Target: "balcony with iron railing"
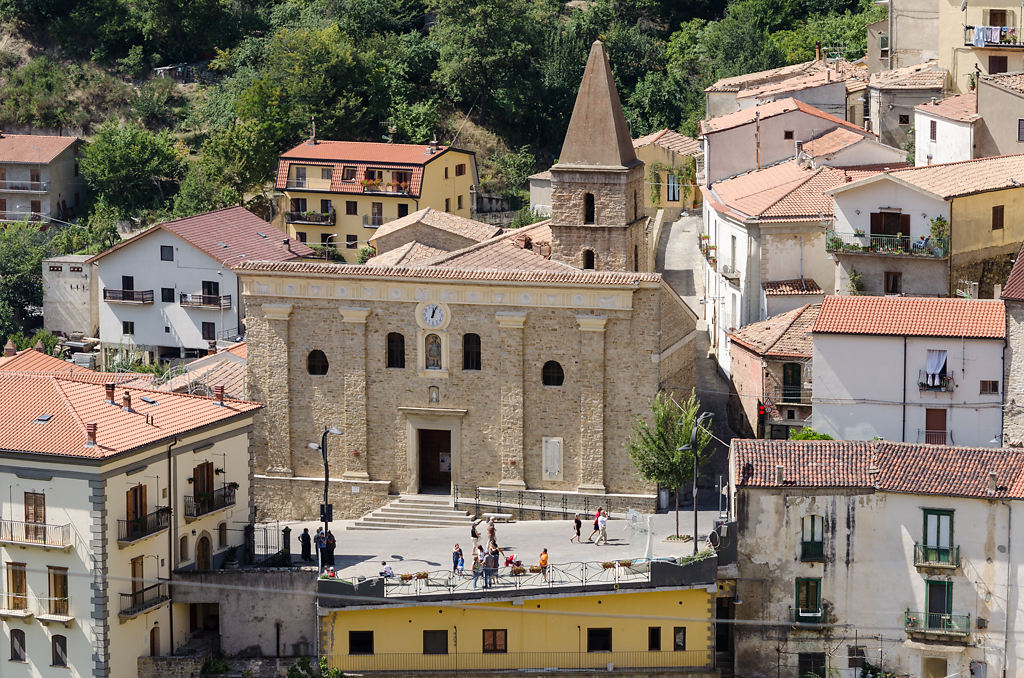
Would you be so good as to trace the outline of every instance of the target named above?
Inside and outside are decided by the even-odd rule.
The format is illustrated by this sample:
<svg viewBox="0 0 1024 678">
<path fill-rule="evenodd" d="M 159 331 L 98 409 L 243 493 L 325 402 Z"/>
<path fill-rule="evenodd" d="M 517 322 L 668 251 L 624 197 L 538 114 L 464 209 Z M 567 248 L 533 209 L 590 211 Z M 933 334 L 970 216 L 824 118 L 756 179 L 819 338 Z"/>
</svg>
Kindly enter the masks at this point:
<svg viewBox="0 0 1024 678">
<path fill-rule="evenodd" d="M 365 180 L 361 183 L 364 193 L 371 194 L 385 194 L 405 196 L 409 194 L 409 182 L 385 182 L 381 180 Z"/>
<path fill-rule="evenodd" d="M 284 213 L 286 223 L 310 225 L 333 225 L 336 220 L 336 211 L 332 209 L 328 212 L 304 211 L 287 211 Z"/>
<path fill-rule="evenodd" d="M 951 430 L 929 429 L 918 429 L 918 442 L 922 442 L 926 444 L 941 445 L 955 445 Z"/>
<path fill-rule="evenodd" d="M 209 295 L 198 293 L 180 293 L 179 302 L 182 307 L 201 308 L 220 310 L 226 310 L 231 308 L 232 304 L 232 299 L 231 295 Z"/>
<path fill-rule="evenodd" d="M 801 541 L 801 561 L 808 562 L 820 562 L 825 560 L 824 545 L 824 541 Z"/>
<path fill-rule="evenodd" d="M 779 405 L 812 405 L 812 390 L 803 388 L 801 385 L 783 385 L 781 389 Z"/>
<path fill-rule="evenodd" d="M 25 590 L 15 591 L 8 591 L 0 596 L 0 619 L 29 619 L 36 613 L 36 606 L 34 602 L 34 597 L 30 596 Z"/>
<path fill-rule="evenodd" d="M 831 253 L 865 255 L 908 256 L 934 259 L 948 257 L 948 239 L 929 236 L 916 237 L 900 235 L 878 235 L 858 233 L 852 234 L 827 230 L 825 237 L 826 251 Z"/>
<path fill-rule="evenodd" d="M 691 673 L 710 676 L 714 666 L 712 651 L 706 649 L 666 651 L 586 651 L 536 652 L 524 651 L 464 652 L 460 649 L 457 653 L 426 654 L 418 652 L 386 653 L 381 652 L 328 654 L 324 658 L 330 668 L 356 675 L 380 673 L 394 675 L 484 675 L 533 673 L 543 675 L 594 675 L 615 669 L 617 674 L 624 666 L 634 670 L 624 672 L 631 675 L 679 675 Z"/>
<path fill-rule="evenodd" d="M 995 48 L 1024 49 L 1024 43 L 1018 35 L 1015 26 L 985 26 L 964 24 L 964 47 Z"/>
<path fill-rule="evenodd" d="M 9 180 L 7 181 L 0 181 L 0 192 L 17 192 L 40 193 L 45 193 L 49 191 L 50 186 L 50 182 L 46 181 L 25 181 Z"/>
<path fill-rule="evenodd" d="M 170 600 L 167 583 L 158 583 L 130 593 L 120 593 L 120 610 L 119 615 L 123 620 L 132 618 L 161 605 Z"/>
<path fill-rule="evenodd" d="M 819 609 L 809 609 L 794 607 L 789 607 L 789 619 L 791 623 L 803 625 L 818 625 L 822 624 L 824 619 L 823 610 Z"/>
<path fill-rule="evenodd" d="M 717 271 L 726 279 L 738 283 L 741 274 L 735 266 L 721 261 L 718 265 Z"/>
<path fill-rule="evenodd" d="M 916 567 L 931 568 L 942 568 L 955 569 L 960 566 L 959 546 L 954 546 L 944 547 L 930 546 L 919 544 L 915 544 L 914 551 L 914 564 Z"/>
<path fill-rule="evenodd" d="M 172 510 L 168 507 L 158 507 L 156 510 L 145 515 L 130 519 L 118 520 L 118 543 L 122 547 L 144 538 L 158 533 L 169 528 Z"/>
<path fill-rule="evenodd" d="M 332 182 L 331 179 L 317 178 L 287 178 L 285 188 L 289 189 L 319 191 L 330 191 Z"/>
<path fill-rule="evenodd" d="M 935 374 L 928 374 L 926 370 L 919 370 L 919 376 L 918 383 L 921 391 L 948 392 L 953 392 L 955 385 L 952 375 L 943 373 Z"/>
<path fill-rule="evenodd" d="M 187 521 L 194 520 L 202 516 L 231 506 L 236 503 L 236 487 L 229 485 L 214 491 L 185 496 L 184 514 Z"/>
<path fill-rule="evenodd" d="M 154 290 L 129 290 L 104 288 L 103 293 L 103 299 L 108 302 L 115 303 L 150 304 L 154 302 Z"/>
<path fill-rule="evenodd" d="M 42 221 L 44 217 L 38 213 L 21 211 L 0 211 L 0 221 L 13 222 L 19 222 L 27 220 L 33 222 Z"/>
<path fill-rule="evenodd" d="M 35 546 L 54 549 L 67 549 L 71 547 L 70 530 L 70 524 L 52 524 L 16 521 L 10 520 L 0 520 L 0 544 L 12 544 L 22 546 Z"/>
<path fill-rule="evenodd" d="M 44 624 L 56 623 L 68 625 L 75 620 L 71 612 L 69 596 L 61 596 L 59 597 L 40 597 L 36 599 L 38 612 L 35 614 L 37 620 Z"/>
<path fill-rule="evenodd" d="M 970 614 L 959 614 L 911 611 L 907 610 L 905 614 L 905 631 L 909 634 L 916 634 L 962 638 L 970 634 Z"/>
<path fill-rule="evenodd" d="M 382 215 L 362 215 L 362 223 L 363 227 L 372 228 L 376 228 L 384 224 L 384 219 Z"/>
</svg>

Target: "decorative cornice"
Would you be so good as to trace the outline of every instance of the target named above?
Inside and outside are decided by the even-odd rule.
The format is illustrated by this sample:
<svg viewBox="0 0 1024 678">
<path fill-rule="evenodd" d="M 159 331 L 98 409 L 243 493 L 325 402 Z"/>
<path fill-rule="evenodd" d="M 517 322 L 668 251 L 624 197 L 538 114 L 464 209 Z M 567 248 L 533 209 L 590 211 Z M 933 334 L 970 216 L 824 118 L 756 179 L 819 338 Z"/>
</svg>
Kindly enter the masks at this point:
<svg viewBox="0 0 1024 678">
<path fill-rule="evenodd" d="M 266 318 L 273 320 L 288 320 L 293 308 L 291 304 L 280 304 L 266 303 L 261 306 Z"/>
<path fill-rule="evenodd" d="M 576 319 L 580 330 L 586 332 L 604 332 L 606 328 L 607 316 L 576 315 Z"/>
<path fill-rule="evenodd" d="M 526 312 L 497 312 L 495 315 L 500 327 L 506 328 L 521 329 L 524 327 L 526 316 Z"/>
<path fill-rule="evenodd" d="M 361 324 L 365 324 L 370 313 L 371 313 L 371 309 L 367 308 L 349 308 L 341 307 L 338 309 L 341 314 L 345 323 Z"/>
</svg>

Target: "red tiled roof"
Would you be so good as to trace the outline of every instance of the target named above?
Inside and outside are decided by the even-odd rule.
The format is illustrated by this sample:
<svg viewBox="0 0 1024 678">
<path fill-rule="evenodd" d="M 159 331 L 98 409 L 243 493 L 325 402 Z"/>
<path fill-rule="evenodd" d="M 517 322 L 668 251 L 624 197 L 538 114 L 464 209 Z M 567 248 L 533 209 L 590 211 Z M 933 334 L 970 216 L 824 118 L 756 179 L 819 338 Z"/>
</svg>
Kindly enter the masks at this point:
<svg viewBox="0 0 1024 678">
<path fill-rule="evenodd" d="M 654 144 L 667 150 L 683 155 L 697 155 L 702 151 L 700 142 L 687 136 L 666 128 L 645 136 L 640 137 L 632 140 L 633 148 L 640 148 L 650 144 Z"/>
<path fill-rule="evenodd" d="M 853 124 L 793 98 L 786 98 L 745 109 L 707 120 L 700 121 L 700 134 L 708 134 L 753 123 L 756 114 L 761 120 L 799 110 L 809 115 L 817 117 L 834 124 L 854 130 L 867 137 L 874 138 L 872 134 L 865 131 Z"/>
<path fill-rule="evenodd" d="M 1002 301 L 953 298 L 853 296 L 827 296 L 812 330 L 817 333 L 984 338 L 1001 339 L 1005 337 L 1005 308 Z"/>
<path fill-rule="evenodd" d="M 973 122 L 980 117 L 977 112 L 977 91 L 972 91 L 944 98 L 933 103 L 929 102 L 916 106 L 914 110 L 931 115 L 961 122 Z"/>
<path fill-rule="evenodd" d="M 185 365 L 185 372 L 161 384 L 158 390 L 182 393 L 196 393 L 202 395 L 212 395 L 213 386 L 224 386 L 225 397 L 241 399 L 245 397 L 246 362 L 228 349 L 214 354 L 200 358 Z"/>
<path fill-rule="evenodd" d="M 812 73 L 788 78 L 782 80 L 754 85 L 740 90 L 737 94 L 737 99 L 756 98 L 800 91 L 833 84 L 840 84 L 853 75 L 852 72 L 845 77 L 828 69 L 822 69 Z"/>
<path fill-rule="evenodd" d="M 1002 290 L 1000 298 L 1004 300 L 1015 301 L 1024 301 L 1024 243 L 1022 243 L 1007 280 Z"/>
<path fill-rule="evenodd" d="M 804 278 L 802 279 L 797 279 L 778 281 L 771 281 L 762 283 L 762 287 L 766 296 L 821 295 L 823 291 L 817 283 L 811 278 Z"/>
<path fill-rule="evenodd" d="M 360 183 L 366 178 L 367 169 L 400 170 L 412 172 L 407 194 L 413 198 L 421 195 L 423 171 L 422 165 L 405 165 L 383 162 L 341 162 L 333 163 L 321 161 L 291 160 L 283 158 L 279 162 L 275 187 L 279 190 L 288 189 L 287 180 L 291 163 L 306 166 L 323 166 L 332 168 L 331 181 L 329 192 L 347 194 L 388 195 L 400 196 L 404 194 L 368 189 Z M 355 178 L 350 181 L 342 181 L 344 167 L 355 167 Z M 299 190 L 321 190 L 323 189 L 300 188 Z M 314 177 L 310 182 L 316 181 Z"/>
<path fill-rule="evenodd" d="M 855 65 L 845 60 L 833 62 L 826 62 L 822 60 L 812 60 L 802 63 L 720 79 L 704 90 L 706 92 L 737 92 L 746 88 L 750 88 L 762 83 L 783 82 L 792 79 L 799 79 L 814 73 L 823 72 L 831 66 L 833 70 L 833 77 L 840 79 L 846 79 L 857 72 Z"/>
<path fill-rule="evenodd" d="M 75 136 L 26 135 L 3 133 L 0 137 L 0 163 L 38 163 L 43 164 L 50 163 L 70 146 L 79 140 Z"/>
<path fill-rule="evenodd" d="M 943 69 L 939 69 L 937 60 L 932 60 L 927 62 L 871 74 L 869 81 L 869 86 L 884 89 L 941 89 L 945 87 L 947 72 Z"/>
<path fill-rule="evenodd" d="M 0 372 L 0 408 L 5 414 L 0 420 L 0 450 L 89 458 L 103 458 L 149 445 L 213 424 L 259 410 L 261 404 L 242 401 L 225 400 L 225 406 L 217 405 L 209 398 L 142 389 L 127 389 L 132 395 L 132 412 L 120 408 L 125 388 L 120 386 L 115 389 L 115 405 L 107 403 L 103 384 L 86 383 L 75 378 Z M 97 445 L 87 446 L 86 426 L 89 422 L 97 424 Z M 42 423 L 36 420 L 43 414 L 51 415 L 49 421 Z M 156 404 L 142 402 L 143 395 L 152 398 Z M 153 415 L 153 423 L 146 424 L 146 415 Z"/>
<path fill-rule="evenodd" d="M 1024 72 L 1013 72 L 993 75 L 981 75 L 981 81 L 992 84 L 1016 94 L 1024 94 Z"/>
<path fill-rule="evenodd" d="M 241 207 L 236 206 L 221 209 L 189 217 L 164 222 L 123 241 L 111 248 L 92 257 L 85 263 L 91 263 L 160 229 L 170 232 L 202 251 L 218 262 L 224 262 L 230 267 L 243 260 L 284 261 L 313 256 L 313 251 L 303 243 L 292 240 L 286 250 L 283 241 L 286 237 L 278 229 Z"/>
<path fill-rule="evenodd" d="M 1024 154 L 978 158 L 969 160 L 915 167 L 889 171 L 888 175 L 901 180 L 944 199 L 989 191 L 1021 187 L 1024 183 Z"/>
<path fill-rule="evenodd" d="M 40 371 L 49 372 L 95 372 L 86 368 L 79 367 L 74 364 L 48 354 L 32 349 L 25 349 L 10 357 L 0 357 L 0 370 L 7 371 L 36 372 Z"/>
<path fill-rule="evenodd" d="M 369 142 L 318 140 L 316 144 L 301 143 L 281 155 L 281 159 L 322 160 L 347 164 L 360 163 L 374 164 L 379 163 L 413 164 L 422 165 L 436 158 L 450 147 L 438 145 L 438 149 L 434 154 L 429 153 L 429 145 L 403 144 L 395 144 L 379 142 Z"/>
<path fill-rule="evenodd" d="M 398 247 L 372 257 L 364 265 L 375 267 L 398 266 L 414 266 L 445 253 L 445 250 L 429 246 L 416 241 L 411 241 Z"/>
<path fill-rule="evenodd" d="M 428 267 L 460 269 L 466 271 L 489 270 L 511 270 L 527 272 L 549 272 L 557 274 L 567 272 L 582 272 L 567 264 L 549 258 L 551 238 L 550 221 L 544 221 L 523 228 L 512 230 L 501 236 L 448 253 L 440 255 L 421 264 Z M 543 247 L 547 247 L 546 254 L 542 254 Z M 530 248 L 525 247 L 528 241 Z"/>
<path fill-rule="evenodd" d="M 800 148 L 811 157 L 819 157 L 831 154 L 865 140 L 864 136 L 848 129 L 838 127 L 816 138 L 804 142 Z"/>
<path fill-rule="evenodd" d="M 501 234 L 502 228 L 428 207 L 383 224 L 372 234 L 371 242 L 407 227 L 419 223 L 460 236 L 464 238 L 480 242 Z"/>
<path fill-rule="evenodd" d="M 883 441 L 823 441 L 741 440 L 733 439 L 732 450 L 738 487 L 754 488 L 800 487 L 807 488 L 860 488 L 902 493 L 1004 499 L 1009 498 L 1024 498 L 1024 452 L 1014 449 L 953 447 Z M 995 473 L 996 490 L 989 494 L 989 473 Z M 783 483 L 777 483 L 776 469 L 783 466 Z"/>
<path fill-rule="evenodd" d="M 247 359 L 247 343 L 243 341 L 234 344 L 223 349 L 224 351 L 229 352 L 243 359 Z"/>
<path fill-rule="evenodd" d="M 759 355 L 783 357 L 811 357 L 813 353 L 813 342 L 810 332 L 820 309 L 820 304 L 809 304 L 755 323 L 750 324 L 736 330 L 729 335 L 732 341 Z"/>
</svg>

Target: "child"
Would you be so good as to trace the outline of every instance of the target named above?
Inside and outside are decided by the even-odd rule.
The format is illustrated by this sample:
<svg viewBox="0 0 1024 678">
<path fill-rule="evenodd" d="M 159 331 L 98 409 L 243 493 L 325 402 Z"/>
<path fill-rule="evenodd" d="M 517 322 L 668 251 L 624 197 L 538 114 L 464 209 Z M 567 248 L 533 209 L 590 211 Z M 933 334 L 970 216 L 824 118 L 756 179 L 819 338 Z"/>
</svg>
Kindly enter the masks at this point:
<svg viewBox="0 0 1024 678">
<path fill-rule="evenodd" d="M 574 536 L 570 538 L 570 544 L 575 540 L 577 543 L 581 543 L 581 521 L 580 514 L 576 512 L 574 520 Z"/>
<path fill-rule="evenodd" d="M 457 567 L 456 571 L 457 575 L 462 576 L 464 572 L 464 559 L 463 555 L 460 550 L 458 560 Z"/>
</svg>

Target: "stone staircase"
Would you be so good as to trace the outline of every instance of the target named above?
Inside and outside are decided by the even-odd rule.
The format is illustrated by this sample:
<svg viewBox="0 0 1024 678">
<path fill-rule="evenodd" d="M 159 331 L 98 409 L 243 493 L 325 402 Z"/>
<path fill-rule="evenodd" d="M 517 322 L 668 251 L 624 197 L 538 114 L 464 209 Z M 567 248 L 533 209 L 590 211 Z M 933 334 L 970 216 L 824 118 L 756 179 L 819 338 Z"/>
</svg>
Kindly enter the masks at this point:
<svg viewBox="0 0 1024 678">
<path fill-rule="evenodd" d="M 357 520 L 347 529 L 352 530 L 377 530 L 411 528 L 466 527 L 467 536 L 472 522 L 471 516 L 465 511 L 456 510 L 453 506 L 451 498 L 446 496 L 418 495 L 400 495 L 397 499 Z"/>
</svg>

